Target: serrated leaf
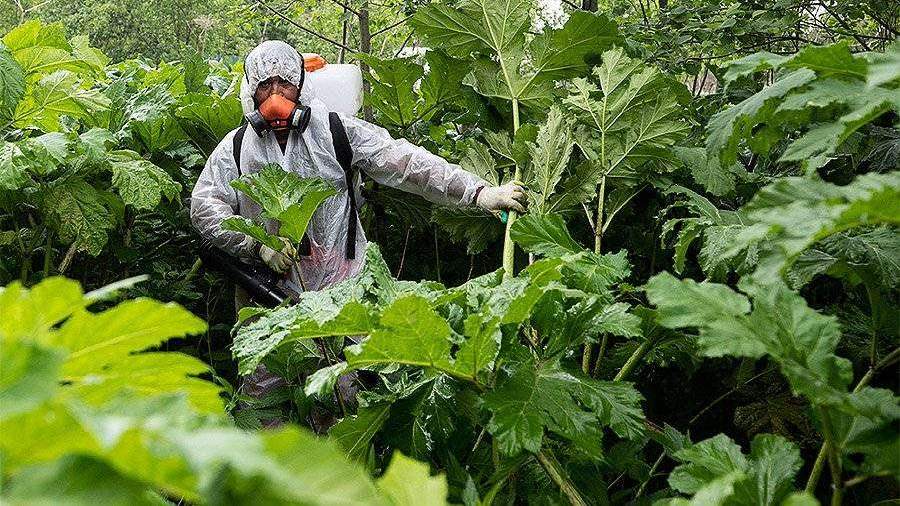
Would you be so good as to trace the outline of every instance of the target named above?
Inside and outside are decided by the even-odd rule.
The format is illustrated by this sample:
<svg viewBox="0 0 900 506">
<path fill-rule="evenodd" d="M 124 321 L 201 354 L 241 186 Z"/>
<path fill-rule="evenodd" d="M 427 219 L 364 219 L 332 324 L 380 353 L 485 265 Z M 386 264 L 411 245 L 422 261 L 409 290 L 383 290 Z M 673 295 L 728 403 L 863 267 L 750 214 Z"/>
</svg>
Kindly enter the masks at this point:
<svg viewBox="0 0 900 506">
<path fill-rule="evenodd" d="M 200 143 L 206 153 L 211 153 L 218 142 L 241 123 L 243 116 L 240 102 L 236 96 L 232 95 L 221 97 L 206 92 L 200 93 L 186 93 L 180 100 L 180 105 L 175 113 L 180 120 L 181 129 L 193 140 Z"/>
<path fill-rule="evenodd" d="M 557 362 L 539 363 L 528 361 L 519 365 L 513 374 L 493 391 L 484 396 L 485 407 L 493 414 L 486 428 L 495 437 L 501 451 L 507 454 L 516 454 L 524 450 L 534 453 L 540 450 L 545 429 L 553 432 L 582 446 L 583 451 L 596 454 L 599 450 L 602 426 L 611 426 L 615 432 L 625 437 L 633 437 L 640 434 L 643 420 L 639 405 L 642 396 L 629 384 L 620 382 L 604 382 L 578 377 L 560 368 Z"/>
<path fill-rule="evenodd" d="M 456 243 L 465 244 L 467 253 L 473 255 L 481 253 L 489 246 L 503 236 L 504 227 L 501 221 L 491 213 L 478 208 L 471 207 L 463 208 L 436 207 L 433 212 L 432 217 L 435 223 L 446 233 L 449 240 Z"/>
<path fill-rule="evenodd" d="M 707 127 L 707 149 L 713 156 L 718 155 L 721 163 L 728 165 L 735 163 L 738 143 L 740 139 L 746 137 L 752 127 L 759 120 L 758 116 L 765 106 L 816 79 L 816 73 L 809 69 L 803 68 L 794 71 L 757 93 L 741 102 L 715 114 L 709 121 Z"/>
<path fill-rule="evenodd" d="M 358 367 L 384 363 L 397 363 L 427 367 L 446 367 L 450 351 L 450 328 L 446 321 L 431 309 L 427 301 L 419 296 L 407 296 L 394 302 L 382 313 L 379 325 L 357 351 L 351 350 L 347 357 L 347 361 L 351 366 Z"/>
<path fill-rule="evenodd" d="M 529 213 L 515 221 L 509 234 L 513 240 L 528 251 L 547 256 L 562 256 L 583 251 L 582 247 L 571 237 L 561 216 L 556 214 L 544 215 Z"/>
<path fill-rule="evenodd" d="M 0 43 L 0 119 L 7 120 L 12 118 L 18 104 L 23 97 L 25 92 L 25 75 L 22 68 L 15 60 L 10 52 Z"/>
<path fill-rule="evenodd" d="M 107 231 L 114 227 L 113 216 L 107 208 L 103 197 L 98 191 L 84 180 L 79 178 L 69 178 L 53 183 L 41 197 L 41 208 L 47 220 L 56 231 L 63 242 L 68 244 L 75 243 L 77 249 L 95 256 L 101 252 L 107 241 Z"/>
<path fill-rule="evenodd" d="M 549 110 L 546 123 L 539 128 L 535 143 L 529 143 L 529 148 L 531 163 L 523 175 L 523 181 L 527 186 L 531 199 L 532 212 L 544 213 L 549 211 L 550 200 L 555 193 L 568 165 L 569 159 L 574 146 L 573 132 L 571 126 L 559 108 L 555 106 Z"/>
<path fill-rule="evenodd" d="M 97 90 L 85 88 L 79 76 L 67 70 L 59 70 L 42 78 L 36 83 L 28 87 L 28 91 L 23 100 L 19 102 L 15 114 L 15 125 L 22 128 L 36 126 L 46 131 L 60 131 L 60 116 L 64 115 L 76 118 L 85 118 L 94 113 L 105 110 L 111 102 Z"/>
<path fill-rule="evenodd" d="M 900 68 L 900 42 L 895 42 L 887 46 L 883 54 L 873 54 L 873 60 L 869 66 L 867 81 L 869 87 L 881 86 L 896 81 L 900 78 L 900 71 L 897 70 Z"/>
<path fill-rule="evenodd" d="M 276 235 L 269 234 L 265 227 L 248 218 L 241 216 L 232 216 L 222 221 L 221 228 L 225 230 L 242 233 L 254 239 L 260 243 L 276 251 L 281 251 L 285 246 L 284 242 Z"/>
<path fill-rule="evenodd" d="M 100 73 L 106 63 L 100 59 L 101 54 L 96 50 L 87 51 L 88 47 L 79 40 L 76 49 L 66 41 L 65 29 L 61 23 L 44 24 L 39 20 L 30 20 L 14 28 L 3 37 L 3 42 L 31 81 L 35 81 L 37 76 L 45 75 L 60 70 L 67 70 L 75 72 L 85 72 Z"/>
<path fill-rule="evenodd" d="M 488 317 L 478 314 L 472 314 L 464 322 L 464 333 L 467 340 L 461 344 L 453 366 L 456 370 L 470 377 L 477 378 L 482 369 L 492 366 L 500 348 L 501 334 L 499 317 Z"/>
<path fill-rule="evenodd" d="M 161 506 L 166 503 L 163 498 L 150 492 L 145 483 L 122 475 L 113 467 L 101 459 L 77 455 L 66 457 L 48 464 L 36 466 L 16 475 L 9 489 L 4 491 L 4 502 L 11 504 L 65 504 L 73 506 L 89 506 L 99 504 L 126 504 L 138 506 Z"/>
<path fill-rule="evenodd" d="M 379 119 L 392 126 L 403 128 L 410 126 L 416 118 L 415 110 L 418 98 L 414 91 L 414 87 L 424 75 L 424 70 L 422 66 L 414 62 L 413 58 L 381 59 L 371 55 L 360 54 L 356 55 L 371 68 L 375 75 L 366 76 L 372 91 L 366 97 L 367 101 L 379 114 Z"/>
<path fill-rule="evenodd" d="M 117 189 L 120 196 L 125 204 L 131 205 L 136 209 L 152 209 L 159 205 L 163 197 L 170 201 L 177 198 L 181 190 L 181 185 L 173 180 L 169 174 L 148 160 L 139 159 L 113 161 L 110 167 L 112 172 L 112 183 Z"/>
<path fill-rule="evenodd" d="M 756 436 L 752 442 L 750 456 L 745 456 L 734 442 L 722 433 L 714 437 L 689 446 L 675 453 L 675 459 L 682 463 L 674 469 L 669 477 L 669 485 L 683 493 L 694 495 L 691 504 L 722 504 L 747 506 L 758 505 L 774 506 L 782 504 L 791 497 L 794 490 L 792 481 L 802 465 L 798 447 L 780 436 L 765 434 Z"/>
<path fill-rule="evenodd" d="M 688 125 L 682 118 L 682 108 L 678 103 L 676 86 L 657 70 L 644 64 L 639 60 L 629 58 L 621 47 L 604 52 L 602 65 L 593 68 L 592 79 L 576 78 L 571 81 L 564 102 L 580 121 L 581 129 L 576 134 L 576 141 L 596 170 L 595 180 L 598 184 L 604 177 L 616 179 L 609 182 L 621 187 L 632 187 L 648 179 L 654 173 L 672 170 L 671 147 L 687 133 Z"/>
<path fill-rule="evenodd" d="M 849 414 L 858 414 L 872 418 L 887 416 L 894 407 L 869 402 L 866 397 L 847 392 L 852 375 L 850 362 L 834 354 L 841 334 L 836 318 L 820 314 L 809 308 L 803 298 L 782 284 L 758 285 L 743 279 L 740 286 L 753 300 L 752 311 L 748 299 L 724 285 L 709 283 L 698 284 L 690 280 L 679 281 L 664 273 L 651 278 L 647 285 L 647 298 L 659 308 L 658 323 L 669 328 L 699 328 L 700 334 L 697 342 L 706 356 L 772 357 L 779 366 L 795 394 L 805 396 L 815 403 L 835 408 Z"/>
<path fill-rule="evenodd" d="M 0 350 L 0 403 L 4 407 L 0 415 L 0 420 L 28 411 L 38 406 L 53 395 L 58 385 L 59 368 L 64 355 L 57 350 L 46 348 L 33 343 L 4 340 Z"/>
<path fill-rule="evenodd" d="M 345 417 L 329 430 L 328 434 L 329 438 L 335 441 L 347 454 L 350 459 L 357 461 L 363 461 L 367 455 L 372 437 L 381 429 L 387 419 L 391 405 L 386 403 L 373 406 L 361 407 L 356 415 Z"/>
<path fill-rule="evenodd" d="M 276 165 L 268 165 L 261 170 L 231 181 L 231 187 L 241 191 L 260 205 L 266 218 L 277 220 L 280 224 L 279 233 L 297 243 L 301 241 L 313 214 L 320 204 L 337 193 L 333 186 L 320 178 L 303 178 L 294 173 L 283 170 Z"/>
<path fill-rule="evenodd" d="M 583 13 L 574 13 L 560 30 L 548 30 L 533 39 L 527 47 L 525 33 L 530 23 L 529 14 L 530 5 L 522 0 L 494 4 L 484 0 L 471 0 L 455 7 L 435 5 L 419 9 L 411 21 L 418 33 L 422 34 L 432 47 L 439 47 L 454 56 L 469 57 L 474 53 L 482 56 L 476 60 L 472 73 L 466 81 L 481 95 L 516 101 L 528 105 L 545 104 L 552 94 L 552 81 L 574 76 L 587 69 L 586 58 L 619 40 L 615 26 L 604 17 Z M 526 70 L 523 65 L 528 56 L 532 67 Z"/>
<path fill-rule="evenodd" d="M 405 456 L 399 452 L 395 452 L 384 475 L 378 479 L 376 483 L 378 488 L 385 496 L 389 504 L 397 506 L 442 506 L 447 504 L 446 499 L 448 491 L 446 480 L 443 475 L 431 476 L 428 464 L 418 462 Z"/>
</svg>

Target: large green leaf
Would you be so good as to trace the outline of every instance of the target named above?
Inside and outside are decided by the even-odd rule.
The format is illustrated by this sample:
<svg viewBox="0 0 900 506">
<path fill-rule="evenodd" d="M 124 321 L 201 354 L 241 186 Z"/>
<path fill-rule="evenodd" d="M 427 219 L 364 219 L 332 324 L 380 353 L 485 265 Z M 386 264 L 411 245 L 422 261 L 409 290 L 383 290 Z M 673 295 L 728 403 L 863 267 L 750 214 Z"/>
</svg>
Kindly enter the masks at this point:
<svg viewBox="0 0 900 506">
<path fill-rule="evenodd" d="M 28 91 L 23 100 L 19 102 L 15 114 L 15 125 L 23 128 L 36 126 L 46 131 L 60 131 L 59 117 L 63 115 L 79 118 L 84 118 L 96 112 L 105 110 L 110 104 L 109 100 L 97 90 L 86 88 L 79 76 L 67 70 L 59 70 L 42 78 L 28 87 Z"/>
<path fill-rule="evenodd" d="M 184 364 L 201 362 L 177 353 L 138 353 L 170 336 L 203 330 L 206 324 L 178 306 L 140 298 L 95 314 L 84 310 L 96 297 L 84 295 L 76 282 L 50 277 L 29 290 L 16 283 L 0 289 L 2 356 L 1 396 L 17 395 L 5 402 L 0 431 L 17 437 L 0 439 L 0 449 L 4 456 L 4 503 L 61 502 L 79 504 L 94 500 L 160 504 L 150 488 L 197 503 L 347 504 L 405 504 L 412 483 L 418 501 L 437 504 L 445 501 L 447 490 L 443 477 L 429 477 L 426 469 L 399 456 L 377 487 L 362 468 L 349 463 L 334 444 L 293 428 L 264 433 L 248 433 L 235 428 L 221 415 L 195 413 L 200 391 L 216 394 L 219 389 L 210 383 L 185 376 Z M 59 377 L 48 352 L 62 361 Z M 111 380 L 117 373 L 127 380 L 112 387 Z M 114 390 L 98 398 L 95 394 L 105 388 Z"/>
<path fill-rule="evenodd" d="M 442 475 L 430 477 L 430 469 L 428 464 L 416 461 L 405 456 L 401 453 L 395 452 L 385 473 L 377 481 L 377 487 L 386 497 L 389 504 L 396 506 L 438 506 L 446 504 L 446 498 L 448 490 L 446 480 Z"/>
<path fill-rule="evenodd" d="M 739 104 L 717 114 L 709 121 L 707 146 L 713 155 L 720 156 L 724 164 L 734 163 L 740 141 L 744 138 L 754 152 L 766 154 L 775 146 L 778 139 L 789 136 L 800 127 L 807 131 L 788 144 L 778 161 L 799 163 L 808 171 L 822 167 L 855 131 L 892 109 L 900 110 L 900 99 L 892 75 L 881 62 L 890 62 L 890 54 L 864 57 L 851 54 L 848 41 L 843 41 L 829 46 L 810 46 L 793 55 L 779 56 L 769 53 L 756 53 L 733 62 L 725 77 L 729 80 L 763 70 L 780 69 L 791 72 Z M 869 60 L 875 61 L 877 65 L 869 65 Z"/>
<path fill-rule="evenodd" d="M 768 283 L 781 278 L 804 251 L 815 243 L 840 232 L 858 227 L 881 224 L 895 226 L 900 224 L 900 171 L 883 174 L 863 174 L 845 186 L 839 186 L 814 178 L 782 178 L 759 191 L 741 211 L 746 218 L 746 227 L 729 237 L 729 249 L 722 254 L 730 256 L 757 245 L 762 248 L 759 264 L 753 276 L 758 282 Z"/>
<path fill-rule="evenodd" d="M 764 285 L 743 282 L 740 288 L 753 299 L 752 309 L 748 298 L 724 285 L 676 279 L 666 272 L 651 278 L 646 287 L 648 299 L 659 308 L 658 320 L 661 325 L 670 328 L 699 328 L 698 344 L 706 356 L 770 357 L 778 364 L 795 393 L 806 397 L 815 404 L 829 406 L 853 415 L 861 415 L 873 418 L 900 416 L 900 409 L 895 404 L 873 403 L 866 389 L 858 393 L 847 392 L 853 371 L 849 361 L 834 354 L 841 334 L 836 318 L 820 314 L 808 307 L 803 298 L 782 284 Z"/>
<path fill-rule="evenodd" d="M 583 247 L 574 240 L 569 233 L 562 217 L 555 214 L 546 215 L 528 214 L 518 219 L 514 223 L 510 233 L 512 239 L 528 251 L 548 256 L 562 256 L 583 251 Z"/>
<path fill-rule="evenodd" d="M 60 70 L 68 70 L 80 73 L 101 73 L 105 65 L 105 58 L 94 49 L 88 48 L 83 42 L 74 47 L 66 40 L 65 29 L 61 23 L 45 24 L 38 20 L 30 20 L 16 27 L 3 37 L 3 41 L 30 81 L 34 81 L 39 76 L 44 75 Z"/>
<path fill-rule="evenodd" d="M 388 402 L 373 406 L 361 407 L 356 415 L 348 416 L 344 418 L 329 430 L 328 435 L 333 440 L 343 449 L 352 460 L 364 461 L 368 453 L 372 437 L 381 429 L 389 414 L 391 406 Z"/>
<path fill-rule="evenodd" d="M 420 366 L 449 368 L 450 343 L 449 339 L 451 330 L 447 322 L 433 310 L 425 299 L 415 296 L 408 296 L 398 300 L 385 310 L 381 315 L 379 327 L 372 331 L 369 340 L 362 344 L 360 350 L 348 352 L 347 361 L 352 367 L 363 367 L 378 364 L 395 363 Z"/>
<path fill-rule="evenodd" d="M 424 68 L 415 62 L 413 58 L 408 58 L 384 60 L 371 55 L 359 54 L 358 57 L 374 71 L 375 75 L 368 79 L 372 92 L 366 96 L 367 101 L 379 114 L 379 119 L 388 125 L 400 128 L 405 128 L 412 124 L 417 118 L 416 109 L 418 98 L 414 91 L 414 87 L 424 75 Z"/>
<path fill-rule="evenodd" d="M 467 82 L 479 93 L 486 96 L 518 101 L 525 104 L 542 104 L 552 95 L 552 81 L 576 76 L 588 68 L 587 58 L 612 45 L 618 38 L 615 27 L 604 17 L 582 12 L 574 12 L 560 30 L 547 30 L 527 43 L 525 33 L 530 23 L 530 3 L 523 0 L 514 0 L 500 3 L 481 0 L 468 0 L 455 7 L 439 4 L 419 9 L 411 22 L 418 32 L 423 35 L 431 46 L 441 48 L 452 55 L 467 58 L 474 53 L 480 55 Z M 527 57 L 531 65 L 527 69 L 523 63 Z"/>
<path fill-rule="evenodd" d="M 25 91 L 25 76 L 23 70 L 4 46 L 0 43 L 0 120 L 5 122 L 12 118 L 18 104 L 24 95 Z"/>
<path fill-rule="evenodd" d="M 717 196 L 724 196 L 734 191 L 738 177 L 746 177 L 747 173 L 743 166 L 737 163 L 733 164 L 729 167 L 724 167 L 720 164 L 717 156 L 709 156 L 704 148 L 677 147 L 674 151 L 679 160 L 689 169 L 694 180 L 701 185 L 710 193 Z"/>
<path fill-rule="evenodd" d="M 231 186 L 241 191 L 261 206 L 265 218 L 277 220 L 280 224 L 279 235 L 286 237 L 298 244 L 303 238 L 312 215 L 322 202 L 337 193 L 332 185 L 320 178 L 303 178 L 292 172 L 288 172 L 273 164 L 265 167 L 261 170 L 232 181 Z"/>
<path fill-rule="evenodd" d="M 163 197 L 170 201 L 176 200 L 181 190 L 181 185 L 173 180 L 171 176 L 162 169 L 148 160 L 141 158 L 137 153 L 127 152 L 115 152 L 109 159 L 111 163 L 110 168 L 112 172 L 112 184 L 117 190 L 124 203 L 132 206 L 136 209 L 152 209 L 158 205 Z"/>
<path fill-rule="evenodd" d="M 792 443 L 780 436 L 768 434 L 758 435 L 752 440 L 750 456 L 743 454 L 739 446 L 726 436 L 722 434 L 689 446 L 676 452 L 674 456 L 681 464 L 675 468 L 669 476 L 669 485 L 677 491 L 694 496 L 694 504 L 719 504 L 731 506 L 774 506 L 785 504 L 794 491 L 793 481 L 802 464 L 799 449 Z M 708 501 L 715 495 L 715 502 L 697 502 L 702 495 Z M 716 493 L 711 487 L 719 488 Z"/>
<path fill-rule="evenodd" d="M 560 200 L 551 198 L 557 193 L 557 187 L 565 174 L 574 145 L 574 136 L 571 123 L 565 116 L 559 107 L 553 106 L 549 111 L 546 123 L 540 127 L 535 143 L 529 143 L 529 148 L 531 163 L 523 174 L 523 181 L 529 190 L 530 200 L 529 206 L 531 212 L 544 213 L 549 213 L 554 211 L 552 204 Z"/>
<path fill-rule="evenodd" d="M 508 454 L 515 454 L 524 450 L 535 453 L 541 449 L 545 429 L 579 445 L 586 452 L 596 454 L 600 451 L 601 427 L 608 426 L 623 437 L 635 437 L 642 433 L 643 417 L 640 407 L 641 395 L 628 383 L 599 381 L 580 376 L 562 369 L 556 361 L 544 362 L 527 361 L 518 365 L 512 375 L 484 397 L 484 405 L 493 414 L 486 428 L 494 436 L 501 451 Z"/>
<path fill-rule="evenodd" d="M 738 143 L 743 138 L 749 135 L 752 128 L 767 111 L 770 115 L 775 102 L 798 88 L 808 84 L 816 78 L 815 72 L 806 68 L 802 68 L 784 76 L 774 83 L 741 102 L 715 114 L 709 121 L 707 127 L 707 148 L 714 156 L 718 155 L 721 163 L 728 165 L 735 163 Z"/>
<path fill-rule="evenodd" d="M 0 420 L 28 411 L 38 406 L 54 394 L 59 380 L 59 368 L 62 361 L 62 354 L 55 350 L 45 348 L 32 343 L 16 343 L 4 340 L 0 349 L 0 403 L 4 407 L 0 413 Z"/>
<path fill-rule="evenodd" d="M 646 66 L 639 60 L 629 58 L 620 47 L 604 52 L 602 65 L 593 68 L 593 80 L 579 78 L 572 80 L 565 103 L 582 124 L 575 141 L 591 162 L 594 169 L 593 180 L 595 184 L 606 178 L 614 178 L 607 183 L 622 188 L 630 188 L 644 182 L 654 173 L 670 170 L 675 165 L 671 147 L 686 134 L 689 127 L 682 117 L 682 108 L 678 102 L 678 85 L 667 79 L 656 69 Z M 611 210 L 606 213 L 608 222 L 616 212 Z"/>
<path fill-rule="evenodd" d="M 867 72 L 867 64 L 864 58 L 851 54 L 850 45 L 846 40 L 835 44 L 823 46 L 808 46 L 795 54 L 783 56 L 765 52 L 756 53 L 730 62 L 724 77 L 727 83 L 741 77 L 766 70 L 782 68 L 793 70 L 800 68 L 807 68 L 813 70 L 820 77 L 839 77 L 847 79 L 865 79 Z"/>
<path fill-rule="evenodd" d="M 65 504 L 73 506 L 90 506 L 98 504 L 126 504 L 140 506 L 162 506 L 168 503 L 163 498 L 152 493 L 146 484 L 122 475 L 113 467 L 101 459 L 82 456 L 69 456 L 47 464 L 32 467 L 17 475 L 9 489 L 4 491 L 3 502 L 12 505 L 39 504 Z"/>
<path fill-rule="evenodd" d="M 195 92 L 185 94 L 181 99 L 176 114 L 180 120 L 181 128 L 194 141 L 200 143 L 206 153 L 210 153 L 222 138 L 241 123 L 243 116 L 240 102 L 236 96 L 230 95 L 222 97 L 206 92 L 202 93 Z"/>
<path fill-rule="evenodd" d="M 95 256 L 101 252 L 107 241 L 107 231 L 114 227 L 113 216 L 107 208 L 102 194 L 82 178 L 68 178 L 54 183 L 41 196 L 41 209 L 48 223 L 55 229 L 61 240 L 68 244 L 74 243 L 77 249 Z"/>
<path fill-rule="evenodd" d="M 265 227 L 251 219 L 241 216 L 232 216 L 222 221 L 221 228 L 225 230 L 237 232 L 244 234 L 254 239 L 260 243 L 276 251 L 281 251 L 286 245 L 277 235 L 269 234 Z"/>
</svg>

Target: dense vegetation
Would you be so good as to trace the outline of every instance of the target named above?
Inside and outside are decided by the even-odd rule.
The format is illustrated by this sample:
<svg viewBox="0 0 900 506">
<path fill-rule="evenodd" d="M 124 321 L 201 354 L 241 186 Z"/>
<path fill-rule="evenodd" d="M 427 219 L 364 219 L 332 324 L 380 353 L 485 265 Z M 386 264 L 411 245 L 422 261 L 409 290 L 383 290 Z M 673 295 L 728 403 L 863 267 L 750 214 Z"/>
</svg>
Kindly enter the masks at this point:
<svg viewBox="0 0 900 506">
<path fill-rule="evenodd" d="M 900 497 L 900 406 L 896 395 L 900 262 L 900 6 L 886 1 L 701 2 L 696 0 L 566 4 L 472 0 L 431 4 L 386 2 L 242 4 L 219 0 L 199 3 L 161 2 L 158 10 L 117 3 L 49 5 L 15 1 L 0 44 L 0 290 L 0 450 L 3 503 L 356 503 L 789 504 L 872 504 Z M 495 183 L 521 179 L 528 186 L 529 212 L 504 220 L 475 210 L 434 208 L 420 199 L 367 182 L 364 224 L 371 239 L 364 273 L 327 290 L 302 294 L 290 307 L 242 309 L 236 326 L 230 281 L 203 267 L 184 203 L 204 162 L 221 137 L 240 123 L 240 56 L 261 37 L 284 37 L 306 50 L 359 61 L 368 74 L 367 117 Z M 278 202 L 265 216 L 283 221 L 282 236 L 299 243 L 312 210 L 333 191 L 320 181 L 291 178 L 274 165 L 233 185 L 250 197 Z M 247 398 L 235 385 L 260 363 L 286 379 L 286 386 L 261 399 Z M 281 242 L 248 219 L 227 225 L 276 246 Z M 297 28 L 298 20 L 348 47 L 342 50 Z M 271 420 L 290 422 L 284 429 L 257 431 Z M 408 47 L 428 48 L 397 58 Z"/>
</svg>

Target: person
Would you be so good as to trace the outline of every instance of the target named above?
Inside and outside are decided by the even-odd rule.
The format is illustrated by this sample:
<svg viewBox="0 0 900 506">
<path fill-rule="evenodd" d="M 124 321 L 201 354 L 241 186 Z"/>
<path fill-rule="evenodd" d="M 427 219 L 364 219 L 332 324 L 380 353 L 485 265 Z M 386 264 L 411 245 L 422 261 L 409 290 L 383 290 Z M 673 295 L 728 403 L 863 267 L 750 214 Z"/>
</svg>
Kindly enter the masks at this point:
<svg viewBox="0 0 900 506">
<path fill-rule="evenodd" d="M 333 285 L 358 273 L 364 265 L 366 238 L 354 206 L 359 190 L 359 180 L 348 181 L 335 149 L 330 114 L 322 102 L 301 89 L 305 71 L 303 57 L 284 41 L 263 41 L 246 57 L 242 85 L 251 97 L 253 109 L 247 117 L 253 129 L 243 126 L 227 134 L 213 151 L 200 175 L 192 192 L 190 217 L 201 235 L 215 246 L 246 261 L 261 261 L 277 272 L 284 273 L 286 286 L 317 290 Z M 403 139 L 393 139 L 385 129 L 351 115 L 337 113 L 352 153 L 351 163 L 379 183 L 418 195 L 434 203 L 449 206 L 477 206 L 488 211 L 523 210 L 527 198 L 520 184 L 491 185 L 481 178 Z M 308 227 L 306 250 L 299 255 L 289 243 L 280 253 L 247 236 L 221 228 L 223 220 L 236 215 L 255 218 L 261 210 L 257 204 L 231 187 L 229 183 L 243 174 L 254 173 L 272 162 L 303 177 L 319 177 L 333 183 L 338 192 L 323 203 L 315 212 Z M 271 382 L 272 378 L 262 370 L 257 372 L 257 383 Z"/>
</svg>

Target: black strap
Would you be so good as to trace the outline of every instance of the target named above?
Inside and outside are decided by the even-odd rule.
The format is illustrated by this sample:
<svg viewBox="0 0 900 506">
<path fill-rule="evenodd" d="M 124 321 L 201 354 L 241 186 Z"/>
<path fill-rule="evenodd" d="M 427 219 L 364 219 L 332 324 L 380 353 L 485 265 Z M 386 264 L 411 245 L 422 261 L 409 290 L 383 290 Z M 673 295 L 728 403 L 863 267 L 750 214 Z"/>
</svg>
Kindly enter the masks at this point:
<svg viewBox="0 0 900 506">
<path fill-rule="evenodd" d="M 237 130 L 233 138 L 233 157 L 237 170 L 238 177 L 240 177 L 241 165 L 241 157 L 242 143 L 248 124 L 244 123 Z"/>
<path fill-rule="evenodd" d="M 352 161 L 353 154 L 346 131 L 338 114 L 330 111 L 329 116 L 330 128 L 334 150 L 338 162 L 344 171 L 350 206 L 350 214 L 348 224 L 347 240 L 345 253 L 347 259 L 355 259 L 357 227 L 358 217 L 356 199 L 356 189 L 354 185 L 355 176 L 353 172 Z"/>
</svg>

